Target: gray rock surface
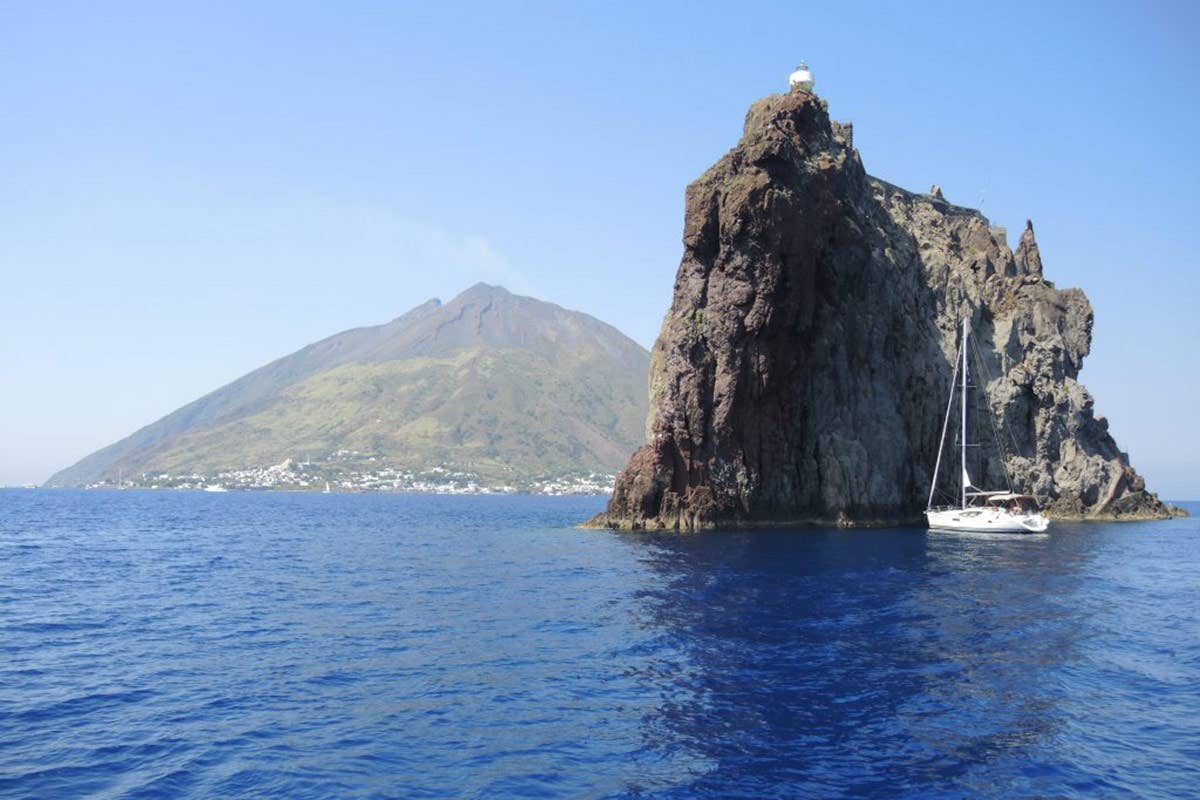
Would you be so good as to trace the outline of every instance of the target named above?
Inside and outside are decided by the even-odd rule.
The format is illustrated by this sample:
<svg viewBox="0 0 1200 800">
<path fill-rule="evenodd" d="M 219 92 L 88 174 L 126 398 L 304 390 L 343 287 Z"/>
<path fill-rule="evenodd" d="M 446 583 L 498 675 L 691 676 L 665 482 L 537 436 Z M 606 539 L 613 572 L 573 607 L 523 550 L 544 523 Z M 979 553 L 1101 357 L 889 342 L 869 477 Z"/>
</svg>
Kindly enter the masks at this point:
<svg viewBox="0 0 1200 800">
<path fill-rule="evenodd" d="M 938 190 L 914 194 L 867 175 L 845 126 L 830 122 L 823 100 L 803 91 L 766 97 L 750 107 L 740 143 L 687 188 L 682 258 L 671 304 L 651 356 L 649 437 L 619 476 L 608 510 L 590 523 L 624 528 L 675 529 L 804 522 L 850 525 L 917 521 L 925 507 L 952 371 L 958 324 L 968 314 L 988 373 L 987 396 L 1015 443 L 1008 465 L 1018 486 L 1035 492 L 1053 518 L 1155 518 L 1175 513 L 1148 490 L 1093 410 L 1093 399 L 1076 379 L 1091 342 L 1092 310 L 1082 290 L 1058 290 L 1045 279 L 1031 223 L 1014 252 L 980 212 L 949 204 Z M 975 483 L 1003 481 L 1002 457 L 980 451 Z"/>
</svg>

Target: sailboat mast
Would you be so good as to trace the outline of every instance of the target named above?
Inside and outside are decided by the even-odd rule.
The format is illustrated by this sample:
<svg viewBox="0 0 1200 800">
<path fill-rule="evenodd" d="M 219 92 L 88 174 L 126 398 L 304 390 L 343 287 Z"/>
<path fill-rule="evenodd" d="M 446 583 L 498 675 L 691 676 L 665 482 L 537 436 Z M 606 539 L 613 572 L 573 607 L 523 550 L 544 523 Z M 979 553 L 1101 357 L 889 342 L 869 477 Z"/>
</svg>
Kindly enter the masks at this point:
<svg viewBox="0 0 1200 800">
<path fill-rule="evenodd" d="M 953 412 L 953 392 L 958 376 L 959 359 L 956 351 L 953 361 L 953 372 L 950 384 L 950 390 L 949 394 L 936 456 L 935 463 L 927 505 L 927 511 L 933 508 L 933 504 L 941 462 L 945 447 L 950 417 Z"/>
<path fill-rule="evenodd" d="M 961 503 L 963 509 L 967 508 L 967 489 L 968 485 L 967 476 L 967 405 L 969 317 L 965 317 L 963 323 L 962 352 L 962 399 L 961 458 L 962 490 Z"/>
</svg>

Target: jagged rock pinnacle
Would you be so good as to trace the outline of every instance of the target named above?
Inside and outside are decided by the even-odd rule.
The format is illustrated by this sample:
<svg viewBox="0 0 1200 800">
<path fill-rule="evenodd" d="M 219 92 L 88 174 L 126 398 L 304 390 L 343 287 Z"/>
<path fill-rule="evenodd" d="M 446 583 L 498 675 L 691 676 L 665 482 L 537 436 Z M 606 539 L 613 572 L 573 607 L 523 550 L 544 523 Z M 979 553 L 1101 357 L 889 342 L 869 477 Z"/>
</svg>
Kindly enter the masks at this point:
<svg viewBox="0 0 1200 800">
<path fill-rule="evenodd" d="M 1035 239 L 1033 226 L 1031 221 L 1027 220 L 1026 225 L 1014 254 L 1014 258 L 1019 272 L 1040 277 L 1042 273 L 1042 263 L 1038 246 Z"/>
</svg>

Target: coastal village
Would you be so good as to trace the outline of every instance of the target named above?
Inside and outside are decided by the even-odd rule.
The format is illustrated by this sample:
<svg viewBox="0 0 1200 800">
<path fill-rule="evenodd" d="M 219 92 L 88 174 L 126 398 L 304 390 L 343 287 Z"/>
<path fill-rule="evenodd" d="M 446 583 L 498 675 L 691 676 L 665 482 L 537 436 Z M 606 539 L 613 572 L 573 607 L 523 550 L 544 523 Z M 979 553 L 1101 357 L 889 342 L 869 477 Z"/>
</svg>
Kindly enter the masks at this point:
<svg viewBox="0 0 1200 800">
<path fill-rule="evenodd" d="M 475 472 L 447 465 L 441 465 L 423 469 L 404 468 L 387 462 L 385 458 L 341 449 L 321 461 L 289 459 L 274 465 L 204 473 L 198 472 L 183 473 L 157 472 L 133 476 L 123 475 L 90 483 L 85 488 L 94 489 L 132 488 L 219 491 L 243 490 L 315 491 L 324 492 L 396 492 L 467 495 L 476 494 L 537 494 L 550 496 L 611 494 L 616 475 L 593 472 L 500 482 L 487 480 Z"/>
</svg>

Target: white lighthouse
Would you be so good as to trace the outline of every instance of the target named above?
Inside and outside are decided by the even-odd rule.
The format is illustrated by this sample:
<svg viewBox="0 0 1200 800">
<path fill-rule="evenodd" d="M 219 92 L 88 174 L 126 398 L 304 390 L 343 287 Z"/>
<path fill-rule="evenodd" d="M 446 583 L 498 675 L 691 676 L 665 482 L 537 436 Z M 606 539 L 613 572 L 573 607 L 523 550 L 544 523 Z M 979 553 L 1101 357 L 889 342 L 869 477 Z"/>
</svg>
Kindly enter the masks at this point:
<svg viewBox="0 0 1200 800">
<path fill-rule="evenodd" d="M 814 84 L 814 79 L 812 74 L 805 62 L 801 62 L 789 76 L 789 83 L 792 90 L 798 89 L 805 92 L 812 92 Z"/>
</svg>

